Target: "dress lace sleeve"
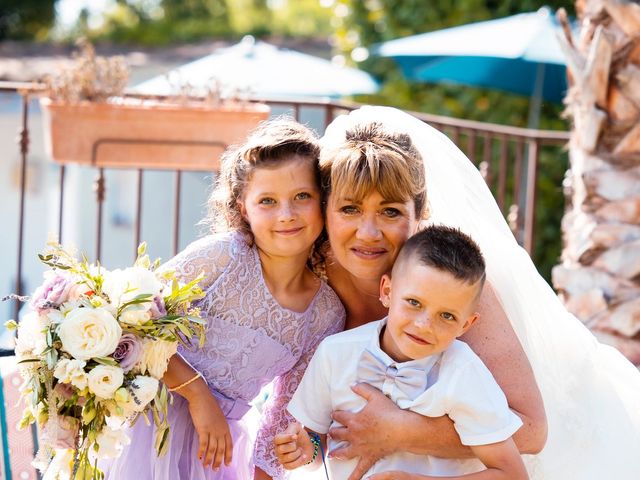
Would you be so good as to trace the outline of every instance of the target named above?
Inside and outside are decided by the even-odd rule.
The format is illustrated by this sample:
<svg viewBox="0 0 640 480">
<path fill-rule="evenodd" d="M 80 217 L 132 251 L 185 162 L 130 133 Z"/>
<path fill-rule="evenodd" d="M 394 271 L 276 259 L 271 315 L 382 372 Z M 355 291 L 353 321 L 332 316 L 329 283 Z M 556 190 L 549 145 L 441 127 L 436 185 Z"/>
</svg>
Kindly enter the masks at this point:
<svg viewBox="0 0 640 480">
<path fill-rule="evenodd" d="M 193 242 L 174 257 L 161 266 L 161 270 L 174 270 L 179 281 L 187 283 L 203 273 L 203 278 L 199 286 L 204 290 L 208 289 L 216 280 L 229 264 L 232 258 L 232 245 L 235 239 L 233 233 L 225 233 L 223 234 L 209 235 Z"/>
<path fill-rule="evenodd" d="M 273 446 L 273 439 L 276 434 L 284 431 L 295 419 L 287 412 L 286 408 L 302 378 L 305 371 L 315 351 L 320 343 L 325 337 L 343 331 L 345 315 L 343 307 L 335 294 L 331 291 L 331 298 L 322 307 L 317 309 L 314 315 L 313 323 L 317 331 L 313 331 L 305 350 L 296 364 L 288 371 L 274 380 L 272 394 L 264 405 L 254 453 L 254 465 L 262 470 L 274 479 L 283 480 L 288 477 L 288 473 L 280 464 L 275 454 Z"/>
</svg>

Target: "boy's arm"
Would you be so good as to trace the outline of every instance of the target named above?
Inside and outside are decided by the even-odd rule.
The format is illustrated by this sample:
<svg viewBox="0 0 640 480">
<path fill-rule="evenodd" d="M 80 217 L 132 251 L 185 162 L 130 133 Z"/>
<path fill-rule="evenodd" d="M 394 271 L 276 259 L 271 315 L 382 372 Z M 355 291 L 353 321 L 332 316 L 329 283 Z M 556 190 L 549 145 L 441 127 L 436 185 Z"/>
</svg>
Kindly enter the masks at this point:
<svg viewBox="0 0 640 480">
<path fill-rule="evenodd" d="M 447 480 L 528 480 L 529 478 L 522 460 L 515 444 L 511 438 L 504 441 L 492 444 L 476 446 L 472 446 L 471 449 L 487 468 L 484 470 L 474 473 L 455 476 L 446 476 Z M 373 475 L 367 480 L 442 480 L 441 476 L 437 477 L 425 475 L 411 474 L 403 472 L 393 471 Z"/>
</svg>

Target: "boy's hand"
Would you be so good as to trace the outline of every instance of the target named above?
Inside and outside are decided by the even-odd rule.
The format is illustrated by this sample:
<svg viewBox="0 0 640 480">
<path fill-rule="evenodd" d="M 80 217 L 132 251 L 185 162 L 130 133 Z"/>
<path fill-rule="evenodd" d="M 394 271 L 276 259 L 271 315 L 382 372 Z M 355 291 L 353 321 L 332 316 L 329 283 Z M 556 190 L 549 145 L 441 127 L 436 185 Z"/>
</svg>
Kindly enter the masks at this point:
<svg viewBox="0 0 640 480">
<path fill-rule="evenodd" d="M 306 464 L 312 459 L 313 455 L 314 447 L 307 432 L 300 423 L 296 422 L 289 425 L 284 433 L 278 434 L 274 437 L 274 445 L 276 456 L 285 469 L 292 470 L 300 467 Z"/>
<path fill-rule="evenodd" d="M 225 465 L 230 465 L 232 459 L 233 445 L 232 439 L 227 421 L 214 396 L 206 389 L 201 389 L 200 394 L 188 397 L 188 407 L 199 441 L 198 457 L 202 462 L 205 468 L 210 465 L 215 471 L 219 468 L 224 460 Z"/>
</svg>

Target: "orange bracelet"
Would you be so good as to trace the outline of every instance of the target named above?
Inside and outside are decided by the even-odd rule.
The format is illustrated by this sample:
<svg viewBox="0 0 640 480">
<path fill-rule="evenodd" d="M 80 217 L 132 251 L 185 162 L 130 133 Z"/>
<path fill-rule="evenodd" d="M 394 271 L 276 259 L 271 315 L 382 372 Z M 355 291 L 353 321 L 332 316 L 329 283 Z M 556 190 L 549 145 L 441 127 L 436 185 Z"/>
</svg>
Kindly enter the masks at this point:
<svg viewBox="0 0 640 480">
<path fill-rule="evenodd" d="M 202 375 L 199 371 L 196 375 L 183 383 L 175 387 L 171 388 L 168 389 L 169 392 L 174 392 L 187 386 L 198 379 L 202 377 Z"/>
</svg>

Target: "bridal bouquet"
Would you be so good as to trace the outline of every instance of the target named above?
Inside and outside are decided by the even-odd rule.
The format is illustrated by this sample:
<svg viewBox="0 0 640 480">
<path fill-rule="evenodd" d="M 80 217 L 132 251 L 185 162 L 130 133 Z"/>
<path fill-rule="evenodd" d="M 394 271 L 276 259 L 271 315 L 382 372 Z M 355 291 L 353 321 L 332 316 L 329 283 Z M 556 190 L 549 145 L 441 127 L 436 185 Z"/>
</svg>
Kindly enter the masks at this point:
<svg viewBox="0 0 640 480">
<path fill-rule="evenodd" d="M 41 449 L 36 459 L 39 467 L 47 471 L 45 478 L 99 479 L 102 475 L 97 466 L 97 459 L 117 457 L 129 440 L 122 427 L 134 423 L 140 415 L 150 425 L 150 416 L 156 426 L 155 448 L 159 456 L 166 451 L 169 426 L 165 418 L 170 396 L 161 379 L 179 343 L 190 345 L 195 337 L 202 346 L 204 339 L 204 322 L 192 302 L 202 298 L 203 293 L 198 284 L 200 277 L 185 285 L 178 282 L 172 271 L 162 271 L 158 260 L 152 263 L 145 253 L 145 243 L 139 247 L 137 259 L 132 267 L 110 271 L 97 264 L 90 264 L 84 257 L 80 260 L 56 243 L 49 243 L 47 251 L 38 256 L 50 269 L 45 272 L 45 281 L 29 299 L 31 310 L 18 324 L 10 320 L 6 326 L 17 329 L 16 354 L 24 381 L 22 393 L 26 406 L 21 424 L 25 426 L 37 422 L 41 432 Z"/>
</svg>

